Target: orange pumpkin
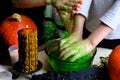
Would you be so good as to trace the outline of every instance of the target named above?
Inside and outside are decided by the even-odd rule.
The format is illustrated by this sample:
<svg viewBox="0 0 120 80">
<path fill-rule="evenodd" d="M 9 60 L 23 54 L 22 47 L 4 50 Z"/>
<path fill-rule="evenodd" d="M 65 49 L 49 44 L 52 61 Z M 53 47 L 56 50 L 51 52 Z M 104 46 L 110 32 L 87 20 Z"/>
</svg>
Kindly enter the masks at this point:
<svg viewBox="0 0 120 80">
<path fill-rule="evenodd" d="M 1 23 L 0 28 L 0 35 L 2 39 L 8 47 L 11 45 L 19 44 L 18 43 L 18 35 L 17 34 L 18 30 L 25 28 L 27 24 L 29 27 L 30 28 L 37 29 L 37 27 L 33 20 L 27 16 L 22 14 L 14 13 L 15 14 L 11 15 L 8 17 Z"/>
<path fill-rule="evenodd" d="M 108 67 L 109 75 L 111 80 L 120 80 L 120 46 L 119 44 L 116 48 L 115 46 L 115 50 L 114 48 L 113 50 L 109 56 L 108 63 Z"/>
</svg>

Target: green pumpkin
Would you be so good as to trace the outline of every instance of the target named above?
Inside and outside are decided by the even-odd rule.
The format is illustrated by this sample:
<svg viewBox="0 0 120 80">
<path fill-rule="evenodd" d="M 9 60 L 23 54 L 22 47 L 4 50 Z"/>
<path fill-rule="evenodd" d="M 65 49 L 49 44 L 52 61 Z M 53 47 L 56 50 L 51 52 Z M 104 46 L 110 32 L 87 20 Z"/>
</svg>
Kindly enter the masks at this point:
<svg viewBox="0 0 120 80">
<path fill-rule="evenodd" d="M 91 53 L 86 55 L 82 57 L 77 59 L 76 61 L 72 62 L 70 62 L 70 58 L 67 59 L 63 61 L 62 60 L 58 58 L 59 54 L 59 51 L 55 51 L 53 52 L 52 53 L 47 56 L 49 56 L 48 60 L 51 68 L 52 68 L 53 71 L 60 73 L 65 73 L 70 72 L 77 71 L 85 69 L 90 68 L 92 64 L 93 56 L 91 54 L 92 52 L 92 54 L 96 52 L 92 51 Z"/>
</svg>

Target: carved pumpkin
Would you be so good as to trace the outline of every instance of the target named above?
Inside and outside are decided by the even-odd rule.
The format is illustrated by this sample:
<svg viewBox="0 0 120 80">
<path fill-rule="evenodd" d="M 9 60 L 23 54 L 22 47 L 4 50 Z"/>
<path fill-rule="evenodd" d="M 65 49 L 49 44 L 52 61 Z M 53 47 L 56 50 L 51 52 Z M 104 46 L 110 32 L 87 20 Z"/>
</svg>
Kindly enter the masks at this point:
<svg viewBox="0 0 120 80">
<path fill-rule="evenodd" d="M 0 35 L 2 39 L 8 47 L 11 45 L 19 44 L 18 43 L 18 35 L 17 34 L 18 30 L 25 28 L 27 24 L 28 25 L 30 29 L 31 28 L 37 29 L 37 27 L 35 23 L 34 23 L 32 19 L 27 16 L 22 14 L 14 13 L 14 14 L 8 17 L 1 23 L 0 28 Z"/>
<path fill-rule="evenodd" d="M 109 75 L 111 80 L 120 80 L 120 46 L 119 44 L 116 48 L 115 46 L 115 50 L 114 48 L 113 50 L 109 56 L 108 63 L 108 67 Z"/>
</svg>

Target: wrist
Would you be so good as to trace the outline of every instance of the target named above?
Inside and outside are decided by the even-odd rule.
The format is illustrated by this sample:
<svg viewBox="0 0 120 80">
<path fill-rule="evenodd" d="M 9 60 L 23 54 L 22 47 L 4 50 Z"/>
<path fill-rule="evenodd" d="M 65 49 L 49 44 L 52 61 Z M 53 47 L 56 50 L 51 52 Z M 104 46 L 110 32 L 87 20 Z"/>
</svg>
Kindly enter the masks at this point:
<svg viewBox="0 0 120 80">
<path fill-rule="evenodd" d="M 87 39 L 86 37 L 85 42 L 87 45 L 88 47 L 89 45 L 89 47 L 85 49 L 89 52 L 93 50 L 94 48 L 95 50 L 96 45 L 92 42 L 94 41 L 91 41 L 88 37 Z"/>
</svg>

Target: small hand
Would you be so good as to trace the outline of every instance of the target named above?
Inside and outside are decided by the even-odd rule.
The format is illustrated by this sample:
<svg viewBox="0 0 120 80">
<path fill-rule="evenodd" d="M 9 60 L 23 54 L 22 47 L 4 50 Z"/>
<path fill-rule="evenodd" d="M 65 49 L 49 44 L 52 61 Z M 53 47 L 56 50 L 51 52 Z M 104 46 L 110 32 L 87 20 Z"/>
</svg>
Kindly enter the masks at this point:
<svg viewBox="0 0 120 80">
<path fill-rule="evenodd" d="M 66 45 L 68 45 L 67 43 L 60 47 L 61 49 L 62 47 L 61 51 L 60 56 L 59 55 L 60 59 L 65 60 L 69 58 L 71 55 L 72 57 L 70 61 L 73 62 L 79 58 L 84 56 L 90 53 L 92 53 L 90 52 L 94 50 L 94 47 L 90 44 L 88 40 L 80 40 L 75 42 L 74 42 L 70 44 L 69 44 L 70 45 L 66 47 Z"/>
<path fill-rule="evenodd" d="M 80 36 L 82 36 L 76 32 L 74 32 L 70 34 L 67 38 L 61 39 L 60 44 L 60 50 L 61 50 L 69 46 L 73 43 L 82 39 L 81 38 Z"/>
<path fill-rule="evenodd" d="M 59 45 L 57 45 L 61 42 L 60 41 L 59 39 L 54 39 L 56 40 L 50 40 L 46 43 L 45 48 L 46 53 L 49 55 L 53 52 L 59 49 Z"/>
<path fill-rule="evenodd" d="M 49 40 L 46 45 L 45 47 L 47 48 L 45 49 L 48 55 L 57 50 L 59 50 L 62 49 L 61 50 L 65 47 L 70 46 L 68 45 L 76 41 L 80 40 L 80 39 L 79 35 L 75 32 L 73 32 L 70 36 L 68 32 L 64 32 L 66 33 L 63 33 L 61 38 L 63 39 L 61 39 Z M 61 45 L 63 47 L 60 48 Z M 65 43 L 66 45 L 64 45 Z M 66 44 L 66 43 L 67 43 L 68 44 Z"/>
</svg>

